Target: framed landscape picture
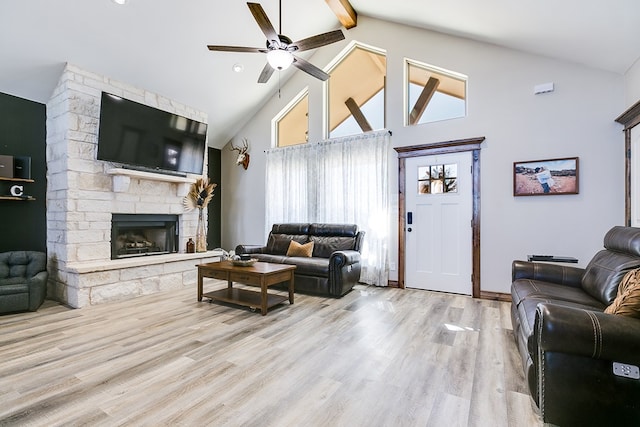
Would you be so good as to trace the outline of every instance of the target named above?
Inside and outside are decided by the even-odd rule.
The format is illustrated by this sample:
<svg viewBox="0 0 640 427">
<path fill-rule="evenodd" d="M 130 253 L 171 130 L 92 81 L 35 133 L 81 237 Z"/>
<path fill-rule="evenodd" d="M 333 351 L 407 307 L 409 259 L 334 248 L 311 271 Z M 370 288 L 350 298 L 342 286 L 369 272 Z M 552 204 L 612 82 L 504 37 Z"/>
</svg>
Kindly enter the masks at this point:
<svg viewBox="0 0 640 427">
<path fill-rule="evenodd" d="M 579 190 L 579 166 L 578 157 L 564 158 L 530 161 L 514 162 L 513 177 L 513 191 L 515 196 L 557 195 L 570 194 L 578 194 Z"/>
</svg>

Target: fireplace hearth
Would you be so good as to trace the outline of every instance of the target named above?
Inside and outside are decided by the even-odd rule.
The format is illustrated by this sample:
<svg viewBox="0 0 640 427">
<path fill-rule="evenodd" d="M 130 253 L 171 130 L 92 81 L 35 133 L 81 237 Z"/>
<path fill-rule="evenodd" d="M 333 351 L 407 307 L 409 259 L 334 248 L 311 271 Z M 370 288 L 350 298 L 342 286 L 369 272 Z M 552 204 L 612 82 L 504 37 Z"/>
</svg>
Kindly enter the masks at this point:
<svg viewBox="0 0 640 427">
<path fill-rule="evenodd" d="M 113 259 L 165 254 L 178 252 L 178 216 L 165 214 L 112 214 L 111 251 Z"/>
</svg>

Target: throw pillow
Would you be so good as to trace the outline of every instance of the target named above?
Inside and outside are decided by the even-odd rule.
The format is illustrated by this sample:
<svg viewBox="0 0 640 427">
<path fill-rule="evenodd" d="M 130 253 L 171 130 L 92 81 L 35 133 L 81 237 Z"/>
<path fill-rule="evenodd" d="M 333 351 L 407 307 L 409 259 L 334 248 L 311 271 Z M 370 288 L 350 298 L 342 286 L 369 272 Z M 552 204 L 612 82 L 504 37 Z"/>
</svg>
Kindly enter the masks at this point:
<svg viewBox="0 0 640 427">
<path fill-rule="evenodd" d="M 290 243 L 286 256 L 295 257 L 311 257 L 313 252 L 314 242 L 310 242 L 303 244 L 298 243 L 294 239 Z"/>
<path fill-rule="evenodd" d="M 613 302 L 604 311 L 609 314 L 616 314 L 636 318 L 640 318 L 640 269 L 636 269 L 630 271 L 625 275 L 618 288 L 617 295 Z"/>
</svg>

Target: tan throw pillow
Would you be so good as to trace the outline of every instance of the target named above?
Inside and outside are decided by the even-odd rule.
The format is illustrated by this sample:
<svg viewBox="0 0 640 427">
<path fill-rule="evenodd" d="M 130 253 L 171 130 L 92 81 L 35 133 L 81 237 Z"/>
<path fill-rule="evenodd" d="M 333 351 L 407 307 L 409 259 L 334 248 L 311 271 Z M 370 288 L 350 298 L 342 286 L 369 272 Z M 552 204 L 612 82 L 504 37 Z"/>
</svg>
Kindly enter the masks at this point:
<svg viewBox="0 0 640 427">
<path fill-rule="evenodd" d="M 636 269 L 629 272 L 625 275 L 618 288 L 617 295 L 614 301 L 604 311 L 604 313 L 621 315 L 636 318 L 640 318 L 640 269 Z"/>
<path fill-rule="evenodd" d="M 293 240 L 289 243 L 289 247 L 287 251 L 286 256 L 295 257 L 311 257 L 313 252 L 314 242 L 309 242 L 305 244 L 301 244 Z"/>
</svg>

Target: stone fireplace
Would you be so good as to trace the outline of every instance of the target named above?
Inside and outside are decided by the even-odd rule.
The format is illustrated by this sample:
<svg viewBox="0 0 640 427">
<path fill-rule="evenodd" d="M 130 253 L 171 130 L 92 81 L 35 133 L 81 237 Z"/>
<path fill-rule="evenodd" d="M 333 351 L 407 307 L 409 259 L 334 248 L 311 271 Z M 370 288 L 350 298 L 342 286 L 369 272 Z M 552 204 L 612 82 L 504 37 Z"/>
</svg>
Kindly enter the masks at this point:
<svg viewBox="0 0 640 427">
<path fill-rule="evenodd" d="M 67 64 L 47 106 L 47 246 L 49 277 L 48 296 L 76 308 L 167 290 L 193 286 L 196 299 L 197 263 L 218 260 L 218 253 L 185 253 L 186 241 L 196 235 L 197 211 L 185 212 L 181 201 L 198 175 L 181 177 L 121 169 L 118 165 L 96 160 L 100 111 L 101 91 L 107 92 L 203 122 L 208 121 L 205 114 L 161 96 Z M 137 220 L 123 227 L 133 236 L 128 253 L 114 256 L 113 241 L 118 249 L 119 236 L 112 236 L 112 219 L 129 217 Z M 141 232 L 140 219 L 149 219 L 149 215 L 158 215 L 148 226 L 153 230 Z"/>
<path fill-rule="evenodd" d="M 179 239 L 178 232 L 178 215 L 150 214 L 112 214 L 111 249 L 111 259 L 129 258 L 134 257 L 166 254 L 178 252 L 177 244 Z"/>
</svg>

